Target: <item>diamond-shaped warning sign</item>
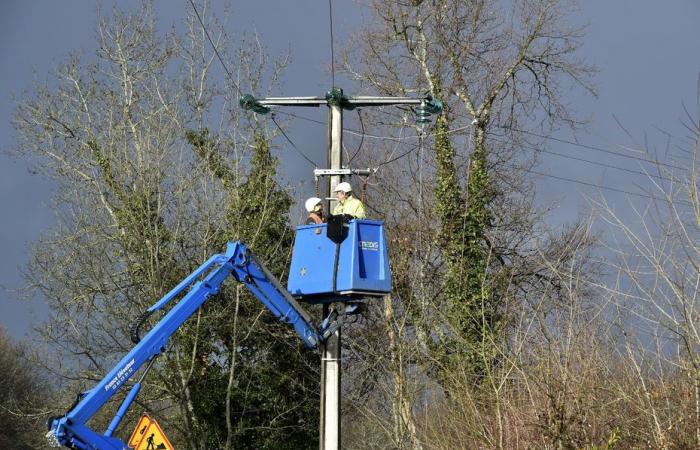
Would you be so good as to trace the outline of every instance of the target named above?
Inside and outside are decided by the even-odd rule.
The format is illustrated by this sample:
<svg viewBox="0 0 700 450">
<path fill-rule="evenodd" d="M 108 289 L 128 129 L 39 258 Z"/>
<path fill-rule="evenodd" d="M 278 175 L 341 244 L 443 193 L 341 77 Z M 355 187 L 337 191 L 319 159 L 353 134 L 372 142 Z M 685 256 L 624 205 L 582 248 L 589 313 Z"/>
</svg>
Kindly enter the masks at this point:
<svg viewBox="0 0 700 450">
<path fill-rule="evenodd" d="M 158 424 L 154 419 L 150 419 L 150 422 L 140 434 L 141 428 L 134 431 L 140 435 L 140 439 L 134 449 L 137 450 L 174 450 L 174 448 L 167 438 Z"/>
<path fill-rule="evenodd" d="M 145 433 L 152 421 L 152 420 L 147 414 L 143 414 L 139 420 L 132 434 L 128 441 L 128 447 L 132 449 L 136 447 L 143 437 Z"/>
</svg>

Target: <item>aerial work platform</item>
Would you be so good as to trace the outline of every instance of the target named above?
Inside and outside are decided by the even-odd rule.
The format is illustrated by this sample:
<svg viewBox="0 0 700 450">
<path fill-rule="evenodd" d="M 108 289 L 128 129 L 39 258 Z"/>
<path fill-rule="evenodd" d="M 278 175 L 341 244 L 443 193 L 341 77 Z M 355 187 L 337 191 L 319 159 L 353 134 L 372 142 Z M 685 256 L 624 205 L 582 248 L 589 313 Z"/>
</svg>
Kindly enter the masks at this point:
<svg viewBox="0 0 700 450">
<path fill-rule="evenodd" d="M 329 223 L 297 226 L 287 289 L 292 295 L 304 301 L 325 303 L 338 300 L 337 296 L 383 296 L 391 291 L 391 274 L 383 222 L 374 220 L 354 219 L 347 222 L 338 216 L 330 216 Z"/>
</svg>

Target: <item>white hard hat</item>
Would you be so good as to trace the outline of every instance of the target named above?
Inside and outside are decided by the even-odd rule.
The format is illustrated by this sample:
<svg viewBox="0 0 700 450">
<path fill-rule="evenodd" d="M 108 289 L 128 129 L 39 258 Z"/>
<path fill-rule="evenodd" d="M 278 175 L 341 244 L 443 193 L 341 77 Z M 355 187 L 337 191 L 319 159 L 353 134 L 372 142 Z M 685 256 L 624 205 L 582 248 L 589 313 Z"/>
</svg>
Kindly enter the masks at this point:
<svg viewBox="0 0 700 450">
<path fill-rule="evenodd" d="M 322 201 L 320 198 L 316 197 L 312 197 L 308 199 L 307 199 L 305 203 L 305 207 L 308 212 L 312 212 L 318 204 Z"/>
<path fill-rule="evenodd" d="M 347 182 L 342 182 L 338 184 L 335 189 L 335 192 L 341 191 L 345 193 L 351 192 L 353 190 L 352 189 L 351 185 Z"/>
</svg>

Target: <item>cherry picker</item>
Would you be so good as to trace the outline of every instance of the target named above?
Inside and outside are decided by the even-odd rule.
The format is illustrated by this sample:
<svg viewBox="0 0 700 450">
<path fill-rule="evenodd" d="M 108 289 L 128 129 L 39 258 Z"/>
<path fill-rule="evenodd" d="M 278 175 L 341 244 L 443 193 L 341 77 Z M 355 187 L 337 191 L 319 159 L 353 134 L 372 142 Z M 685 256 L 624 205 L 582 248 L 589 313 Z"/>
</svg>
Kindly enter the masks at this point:
<svg viewBox="0 0 700 450">
<path fill-rule="evenodd" d="M 52 445 L 84 450 L 127 450 L 127 444 L 113 436 L 124 415 L 140 391 L 142 382 L 158 355 L 165 351 L 170 336 L 211 296 L 217 293 L 221 284 L 230 276 L 241 283 L 281 321 L 292 326 L 307 347 L 316 348 L 332 338 L 346 317 L 360 313 L 363 298 L 385 295 L 391 291 L 391 275 L 383 223 L 379 221 L 353 219 L 348 221 L 339 216 L 331 216 L 327 223 L 297 227 L 287 286 L 286 290 L 242 242 L 227 243 L 226 253 L 214 255 L 146 311 L 136 323 L 131 337 L 136 344 L 96 386 L 79 395 L 74 405 L 62 416 L 49 419 L 47 436 Z M 430 97 L 420 99 L 384 97 L 346 97 L 339 88 L 334 88 L 324 97 L 297 97 L 257 99 L 249 95 L 243 96 L 240 101 L 242 108 L 264 115 L 274 106 L 311 106 L 328 105 L 330 110 L 329 120 L 330 154 L 335 155 L 328 170 L 321 170 L 317 175 L 331 177 L 331 186 L 339 181 L 341 176 L 353 175 L 353 170 L 341 168 L 342 110 L 360 107 L 390 105 L 416 106 L 417 123 L 424 125 L 432 114 L 439 114 L 443 108 L 441 102 Z M 126 396 L 105 432 L 101 434 L 92 430 L 86 423 L 145 365 L 143 371 Z M 335 375 L 335 414 L 324 427 L 323 448 L 339 448 L 338 368 Z M 164 308 L 169 303 L 189 290 L 142 339 L 137 339 L 139 325 L 151 314 Z M 317 327 L 298 301 L 324 304 L 324 319 Z M 328 305 L 335 302 L 343 304 L 344 310 L 325 313 Z M 339 338 L 336 338 L 334 364 L 338 365 Z"/>
<path fill-rule="evenodd" d="M 228 242 L 225 253 L 215 254 L 141 315 L 132 331 L 132 338 L 137 344 L 93 388 L 79 395 L 74 405 L 62 416 L 49 418 L 47 438 L 53 446 L 85 450 L 126 450 L 128 445 L 113 435 L 126 412 L 138 395 L 145 377 L 158 355 L 165 351 L 170 336 L 210 297 L 217 293 L 222 283 L 230 276 L 241 283 L 279 319 L 292 327 L 307 347 L 314 349 L 324 342 L 341 324 L 346 317 L 358 313 L 360 309 L 359 299 L 369 296 L 383 295 L 391 290 L 391 276 L 382 222 L 369 220 L 344 220 L 339 216 L 324 224 L 301 226 L 297 228 L 294 248 L 287 289 L 283 287 L 252 252 L 242 242 Z M 104 433 L 93 431 L 86 423 L 144 366 L 144 370 L 130 389 Z M 343 311 L 329 315 L 317 327 L 307 312 L 302 308 L 297 299 L 319 303 L 342 301 L 345 306 Z M 148 316 L 162 309 L 177 297 L 181 297 L 156 325 L 142 338 L 138 338 L 138 329 Z"/>
</svg>

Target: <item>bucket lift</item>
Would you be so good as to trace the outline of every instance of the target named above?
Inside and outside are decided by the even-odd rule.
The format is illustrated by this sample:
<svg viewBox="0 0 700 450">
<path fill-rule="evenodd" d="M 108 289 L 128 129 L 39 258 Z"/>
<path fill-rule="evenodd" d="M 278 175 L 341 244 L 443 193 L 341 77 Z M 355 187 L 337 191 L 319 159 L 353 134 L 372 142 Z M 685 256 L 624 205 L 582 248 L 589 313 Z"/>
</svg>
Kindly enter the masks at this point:
<svg viewBox="0 0 700 450">
<path fill-rule="evenodd" d="M 331 216 L 327 224 L 301 226 L 297 227 L 287 288 L 292 295 L 305 301 L 320 303 L 351 300 L 358 297 L 382 296 L 391 291 L 391 274 L 383 222 L 374 220 L 354 219 L 346 223 L 341 216 Z"/>
<path fill-rule="evenodd" d="M 330 215 L 327 223 L 298 226 L 296 231 L 287 288 L 294 297 L 306 302 L 315 303 L 352 302 L 362 298 L 381 296 L 391 292 L 392 285 L 388 254 L 383 221 L 358 219 L 347 220 L 340 216 Z M 376 169 L 314 169 L 314 176 L 318 187 L 319 178 L 327 176 L 347 176 L 356 175 L 366 177 L 376 172 Z"/>
</svg>

